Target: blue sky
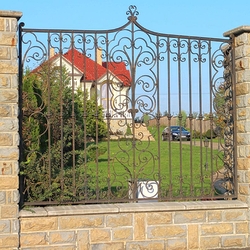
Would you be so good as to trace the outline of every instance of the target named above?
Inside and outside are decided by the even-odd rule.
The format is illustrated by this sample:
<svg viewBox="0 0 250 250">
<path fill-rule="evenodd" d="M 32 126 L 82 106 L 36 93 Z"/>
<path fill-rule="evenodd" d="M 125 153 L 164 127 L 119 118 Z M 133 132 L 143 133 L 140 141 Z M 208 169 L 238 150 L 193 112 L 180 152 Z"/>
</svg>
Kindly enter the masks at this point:
<svg viewBox="0 0 250 250">
<path fill-rule="evenodd" d="M 113 29 L 124 25 L 127 21 L 127 17 L 126 13 L 131 5 L 135 5 L 139 13 L 137 21 L 144 27 L 152 31 L 170 34 L 220 38 L 223 38 L 223 33 L 240 26 L 245 25 L 250 25 L 250 0 L 242 0 L 238 2 L 231 0 L 181 0 L 177 1 L 169 0 L 157 0 L 153 1 L 147 0 L 135 0 L 131 1 L 123 0 L 51 0 L 13 0 L 9 2 L 5 1 L 1 3 L 1 10 L 13 10 L 23 12 L 23 17 L 19 20 L 25 23 L 25 28 L 56 29 L 93 30 L 100 30 Z M 167 92 L 165 87 L 160 90 L 160 98 L 167 101 Z M 175 108 L 170 113 L 178 113 L 178 104 L 175 103 L 171 106 Z M 163 105 L 161 100 L 161 112 L 167 110 L 167 102 Z M 183 106 L 188 106 L 188 100 L 183 92 L 184 96 L 184 101 Z M 209 97 L 209 90 L 206 90 L 207 98 Z M 198 101 L 195 99 L 197 107 Z M 185 84 L 185 88 L 189 87 Z M 186 93 L 189 91 L 184 89 Z M 204 103 L 209 103 L 205 100 Z"/>
<path fill-rule="evenodd" d="M 124 24 L 127 20 L 126 12 L 128 9 L 129 5 L 136 5 L 139 12 L 138 22 L 144 27 L 155 31 L 172 34 L 217 37 L 222 37 L 224 32 L 242 25 L 250 25 L 250 0 L 244 0 L 239 1 L 231 0 L 181 0 L 177 1 L 169 0 L 157 0 L 153 1 L 147 0 L 135 0 L 131 1 L 125 0 L 45 0 L 13 0 L 11 1 L 2 1 L 0 9 L 5 10 L 14 10 L 23 12 L 23 16 L 21 20 L 27 28 L 50 28 L 73 29 L 108 29 L 115 28 Z"/>
</svg>

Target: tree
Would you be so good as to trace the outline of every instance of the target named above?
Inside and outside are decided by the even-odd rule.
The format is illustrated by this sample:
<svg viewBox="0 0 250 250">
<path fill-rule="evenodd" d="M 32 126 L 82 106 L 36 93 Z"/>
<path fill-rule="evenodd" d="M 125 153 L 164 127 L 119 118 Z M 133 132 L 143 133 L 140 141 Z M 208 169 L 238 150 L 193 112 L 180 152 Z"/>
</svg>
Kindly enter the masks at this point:
<svg viewBox="0 0 250 250">
<path fill-rule="evenodd" d="M 107 128 L 106 124 L 103 119 L 103 110 L 102 106 L 98 105 L 100 106 L 97 105 L 96 99 L 94 96 L 90 98 L 92 99 L 87 100 L 86 105 L 86 112 L 87 114 L 85 122 L 87 136 L 91 137 L 95 139 L 96 137 L 100 138 L 108 136 L 107 135 Z"/>
<path fill-rule="evenodd" d="M 73 175 L 81 171 L 77 165 L 79 155 L 84 149 L 87 137 L 100 138 L 106 136 L 107 132 L 107 128 L 103 118 L 103 111 L 102 107 L 97 105 L 94 99 L 88 100 L 87 94 L 80 90 L 74 91 L 70 85 L 70 80 L 66 69 L 44 63 L 36 72 L 27 69 L 23 78 L 23 109 L 22 136 L 24 139 L 24 155 L 21 167 L 21 173 L 24 177 L 26 191 L 29 201 L 36 200 L 46 200 L 51 199 L 55 200 L 68 199 L 76 195 L 72 183 Z M 73 170 L 73 161 L 75 165 L 75 170 Z"/>
<path fill-rule="evenodd" d="M 186 126 L 187 113 L 183 110 L 181 110 L 181 112 L 178 116 L 179 118 L 177 122 L 179 126 L 187 127 Z"/>
</svg>

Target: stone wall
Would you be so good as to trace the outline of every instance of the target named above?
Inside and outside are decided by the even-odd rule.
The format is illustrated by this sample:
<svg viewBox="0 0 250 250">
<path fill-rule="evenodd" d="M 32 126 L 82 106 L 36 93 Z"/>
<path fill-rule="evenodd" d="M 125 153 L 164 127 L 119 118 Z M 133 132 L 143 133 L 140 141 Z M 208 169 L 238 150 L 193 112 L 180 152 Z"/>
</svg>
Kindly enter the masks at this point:
<svg viewBox="0 0 250 250">
<path fill-rule="evenodd" d="M 238 193 L 239 199 L 245 202 L 250 206 L 250 188 L 249 184 L 250 180 L 250 26 L 243 26 L 225 33 L 224 36 L 231 36 L 235 41 L 235 69 L 236 73 L 235 75 L 236 87 L 235 91 L 236 97 L 236 103 L 237 111 L 236 115 L 237 125 L 237 163 L 238 185 Z"/>
<path fill-rule="evenodd" d="M 0 249 L 17 249 L 19 244 L 19 239 L 18 234 L 19 230 L 18 211 L 19 194 L 18 189 L 18 164 L 19 152 L 18 147 L 19 143 L 18 126 L 18 84 L 17 75 L 18 71 L 17 54 L 17 37 L 16 33 L 17 29 L 17 20 L 21 17 L 22 13 L 18 12 L 0 11 Z"/>
<path fill-rule="evenodd" d="M 93 249 L 104 250 L 141 249 L 145 250 L 186 249 L 224 249 L 236 247 L 245 249 L 249 244 L 248 206 L 244 203 L 239 201 L 204 201 L 202 202 L 187 202 L 141 203 L 98 205 L 86 205 L 59 207 L 36 208 L 20 212 L 21 237 L 20 242 L 22 250 L 35 249 L 53 250 L 56 249 L 72 249 L 86 250 Z"/>
<path fill-rule="evenodd" d="M 250 55 L 250 27 L 244 26 L 226 33 L 224 35 L 235 37 L 236 71 L 236 90 L 237 150 L 238 180 L 239 184 L 237 189 L 239 200 L 223 201 L 181 202 L 169 203 L 171 202 L 138 203 L 76 206 L 35 208 L 19 211 L 18 204 L 19 200 L 18 181 L 18 161 L 19 155 L 18 114 L 17 51 L 16 47 L 17 39 L 16 33 L 17 21 L 21 16 L 21 12 L 0 11 L 0 161 L 0 249 L 46 249 L 98 249 L 102 250 L 135 249 L 226 249 L 234 248 L 239 249 L 249 249 L 250 244 L 249 229 L 250 231 L 249 218 L 250 192 L 249 180 L 250 176 Z"/>
</svg>

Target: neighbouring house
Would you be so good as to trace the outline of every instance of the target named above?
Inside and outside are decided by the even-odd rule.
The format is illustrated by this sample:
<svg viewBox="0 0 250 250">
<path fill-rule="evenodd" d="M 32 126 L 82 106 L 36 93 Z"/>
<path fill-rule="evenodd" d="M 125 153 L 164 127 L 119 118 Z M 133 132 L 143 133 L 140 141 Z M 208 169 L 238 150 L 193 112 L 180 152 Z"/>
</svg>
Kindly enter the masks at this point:
<svg viewBox="0 0 250 250">
<path fill-rule="evenodd" d="M 121 120 L 127 121 L 126 123 L 131 122 L 132 118 L 131 113 L 129 113 L 130 104 L 129 99 L 129 92 L 131 84 L 131 78 L 129 70 L 127 70 L 124 62 L 114 62 L 102 61 L 102 53 L 101 49 L 97 49 L 95 55 L 96 60 L 93 60 L 76 49 L 69 49 L 65 54 L 54 53 L 54 49 L 50 49 L 50 63 L 56 66 L 65 67 L 73 83 L 71 82 L 75 89 L 79 88 L 87 93 L 88 93 L 88 98 L 96 94 L 98 105 L 102 105 L 104 112 L 104 119 L 106 120 L 107 113 L 111 118 L 110 125 L 110 129 L 113 133 L 118 131 L 124 133 L 126 132 L 127 126 L 121 126 Z"/>
</svg>

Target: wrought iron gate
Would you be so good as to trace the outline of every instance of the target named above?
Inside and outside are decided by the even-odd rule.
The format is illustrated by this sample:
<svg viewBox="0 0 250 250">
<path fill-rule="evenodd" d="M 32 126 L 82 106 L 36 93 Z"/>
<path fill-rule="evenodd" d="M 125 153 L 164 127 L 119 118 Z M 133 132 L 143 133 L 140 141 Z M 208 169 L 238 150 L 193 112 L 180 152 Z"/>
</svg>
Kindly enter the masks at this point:
<svg viewBox="0 0 250 250">
<path fill-rule="evenodd" d="M 20 114 L 21 140 L 21 186 L 23 203 L 30 205 L 94 203 L 156 201 L 224 198 L 228 195 L 235 197 L 235 185 L 234 114 L 233 78 L 231 68 L 232 50 L 231 40 L 162 34 L 147 30 L 137 22 L 138 12 L 136 6 L 130 6 L 127 12 L 128 22 L 118 29 L 96 31 L 80 30 L 47 30 L 25 28 L 22 22 L 19 27 L 19 46 Z"/>
</svg>

